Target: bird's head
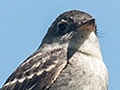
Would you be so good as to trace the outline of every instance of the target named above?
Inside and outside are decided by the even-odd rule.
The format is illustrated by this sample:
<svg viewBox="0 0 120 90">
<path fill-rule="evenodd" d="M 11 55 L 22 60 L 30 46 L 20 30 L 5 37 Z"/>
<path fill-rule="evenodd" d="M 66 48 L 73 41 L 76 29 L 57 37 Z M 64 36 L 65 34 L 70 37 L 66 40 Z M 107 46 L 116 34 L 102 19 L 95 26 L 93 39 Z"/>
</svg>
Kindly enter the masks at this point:
<svg viewBox="0 0 120 90">
<path fill-rule="evenodd" d="M 57 45 L 60 46 L 64 46 L 70 50 L 74 49 L 73 50 L 75 51 L 80 48 L 80 47 L 87 39 L 90 35 L 92 32 L 94 35 L 96 39 L 96 28 L 95 19 L 92 18 L 92 16 L 84 12 L 79 11 L 75 10 L 71 10 L 73 11 L 69 11 L 64 13 L 59 16 L 58 17 L 52 24 L 49 29 L 45 37 L 42 42 L 42 43 L 40 47 L 46 47 L 46 45 L 52 45 L 57 47 Z"/>
</svg>

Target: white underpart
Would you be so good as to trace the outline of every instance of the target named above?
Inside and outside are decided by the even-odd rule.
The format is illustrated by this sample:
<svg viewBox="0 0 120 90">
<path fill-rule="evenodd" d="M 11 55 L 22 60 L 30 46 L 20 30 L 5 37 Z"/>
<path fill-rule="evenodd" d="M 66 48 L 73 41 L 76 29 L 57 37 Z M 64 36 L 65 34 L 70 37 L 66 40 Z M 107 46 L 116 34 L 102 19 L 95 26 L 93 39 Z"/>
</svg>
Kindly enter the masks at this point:
<svg viewBox="0 0 120 90">
<path fill-rule="evenodd" d="M 87 40 L 85 40 L 85 42 L 80 46 L 79 51 L 86 53 L 86 54 L 90 54 L 102 60 L 102 55 L 101 55 L 100 48 L 99 48 L 100 46 L 97 45 L 100 45 L 98 43 L 99 43 L 97 40 L 98 40 L 97 37 L 94 32 L 91 32 L 90 36 L 88 38 Z M 95 41 L 96 40 L 96 41 Z M 91 50 L 92 49 L 92 50 Z"/>
</svg>

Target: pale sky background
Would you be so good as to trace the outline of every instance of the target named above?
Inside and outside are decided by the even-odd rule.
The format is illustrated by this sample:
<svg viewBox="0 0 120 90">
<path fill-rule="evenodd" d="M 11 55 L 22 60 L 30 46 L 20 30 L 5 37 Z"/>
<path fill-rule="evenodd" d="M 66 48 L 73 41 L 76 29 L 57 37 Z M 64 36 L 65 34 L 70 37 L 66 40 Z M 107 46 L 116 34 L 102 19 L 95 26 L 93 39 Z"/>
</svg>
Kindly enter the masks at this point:
<svg viewBox="0 0 120 90">
<path fill-rule="evenodd" d="M 62 13 L 66 11 L 73 10 L 80 10 L 88 13 L 92 15 L 96 20 L 96 22 L 98 26 L 98 37 L 100 42 L 102 54 L 103 56 L 103 60 L 107 67 L 109 72 L 109 89 L 107 90 L 120 90 L 120 38 L 120 28 L 119 30 L 120 24 L 120 0 L 68 0 L 39 0 L 0 0 L 0 87 L 3 87 L 2 86 L 7 79 L 18 66 L 30 55 L 34 52 L 36 51 L 39 46 L 49 27 L 55 19 L 58 16 Z"/>
</svg>

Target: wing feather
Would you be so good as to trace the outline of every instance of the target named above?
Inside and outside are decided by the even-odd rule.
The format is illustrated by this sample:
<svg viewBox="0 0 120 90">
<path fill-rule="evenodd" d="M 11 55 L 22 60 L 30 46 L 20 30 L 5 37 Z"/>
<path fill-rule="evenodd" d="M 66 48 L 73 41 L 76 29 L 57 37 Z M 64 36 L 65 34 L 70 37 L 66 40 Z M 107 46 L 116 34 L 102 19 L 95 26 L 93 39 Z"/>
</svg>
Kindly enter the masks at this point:
<svg viewBox="0 0 120 90">
<path fill-rule="evenodd" d="M 57 49 L 56 49 L 46 52 L 42 53 L 38 51 L 33 54 L 17 68 L 7 80 L 4 85 L 1 89 L 2 90 L 45 90 L 51 86 L 51 85 L 56 79 L 65 66 L 66 66 L 67 62 L 67 54 L 66 50 L 65 50 L 61 48 Z"/>
</svg>

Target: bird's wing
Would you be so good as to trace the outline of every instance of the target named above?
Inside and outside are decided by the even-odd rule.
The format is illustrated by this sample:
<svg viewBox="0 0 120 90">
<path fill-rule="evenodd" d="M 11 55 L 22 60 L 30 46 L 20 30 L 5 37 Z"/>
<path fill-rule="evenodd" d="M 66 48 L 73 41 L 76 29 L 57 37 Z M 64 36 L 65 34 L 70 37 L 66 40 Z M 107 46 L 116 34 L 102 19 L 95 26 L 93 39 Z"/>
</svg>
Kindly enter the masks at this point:
<svg viewBox="0 0 120 90">
<path fill-rule="evenodd" d="M 67 61 L 66 51 L 63 49 L 55 49 L 44 53 L 36 52 L 32 55 L 17 68 L 7 80 L 4 85 L 1 89 L 2 90 L 45 90 L 51 86 L 51 85 L 55 80 L 58 76 L 62 70 L 66 65 Z"/>
</svg>

